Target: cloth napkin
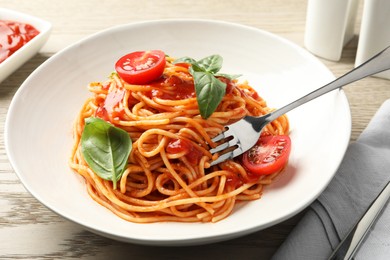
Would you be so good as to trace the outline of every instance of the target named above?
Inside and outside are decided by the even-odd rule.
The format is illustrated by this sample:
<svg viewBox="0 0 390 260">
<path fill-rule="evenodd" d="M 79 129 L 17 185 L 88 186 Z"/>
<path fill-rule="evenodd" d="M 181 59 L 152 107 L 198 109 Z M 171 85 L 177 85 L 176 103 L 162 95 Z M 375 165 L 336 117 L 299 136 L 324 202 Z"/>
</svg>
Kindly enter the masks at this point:
<svg viewBox="0 0 390 260">
<path fill-rule="evenodd" d="M 318 259 L 327 259 L 352 227 L 357 222 L 390 179 L 390 99 L 383 103 L 357 141 L 350 144 L 339 168 L 331 182 L 325 190 L 309 208 L 303 217 L 274 255 L 272 259 L 276 260 L 283 259 L 293 260 Z M 356 254 L 354 259 L 390 259 L 390 207 L 389 202 Z"/>
</svg>

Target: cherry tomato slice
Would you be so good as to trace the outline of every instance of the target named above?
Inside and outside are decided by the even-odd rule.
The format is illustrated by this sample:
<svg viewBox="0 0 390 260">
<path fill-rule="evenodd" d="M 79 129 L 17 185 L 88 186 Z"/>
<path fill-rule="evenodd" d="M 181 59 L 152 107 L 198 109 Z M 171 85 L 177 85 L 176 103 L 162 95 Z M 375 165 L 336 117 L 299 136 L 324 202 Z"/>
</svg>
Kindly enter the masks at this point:
<svg viewBox="0 0 390 260">
<path fill-rule="evenodd" d="M 149 51 L 140 51 L 131 53 L 126 55 L 122 57 L 117 61 L 115 65 L 115 69 L 121 78 L 125 81 L 130 84 L 140 84 L 140 85 L 149 83 L 161 77 L 163 73 L 165 66 L 166 61 L 164 52 L 157 50 L 153 50 Z"/>
<path fill-rule="evenodd" d="M 282 135 L 273 136 L 269 135 L 270 136 L 261 136 L 256 144 L 249 150 L 243 154 L 242 158 L 242 162 L 245 168 L 249 171 L 254 174 L 261 175 L 271 174 L 280 171 L 286 164 L 288 160 L 291 149 L 291 141 L 289 137 L 290 136 Z"/>
</svg>

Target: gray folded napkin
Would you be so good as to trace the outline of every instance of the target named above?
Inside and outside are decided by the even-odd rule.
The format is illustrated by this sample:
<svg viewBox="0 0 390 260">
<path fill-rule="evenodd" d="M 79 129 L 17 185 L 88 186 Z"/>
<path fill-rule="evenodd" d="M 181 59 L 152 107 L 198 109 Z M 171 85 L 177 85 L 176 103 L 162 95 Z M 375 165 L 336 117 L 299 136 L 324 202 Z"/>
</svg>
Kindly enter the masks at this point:
<svg viewBox="0 0 390 260">
<path fill-rule="evenodd" d="M 382 105 L 356 142 L 350 144 L 339 168 L 334 178 L 325 190 L 309 208 L 301 220 L 274 255 L 272 259 L 287 259 L 291 260 L 298 259 L 302 260 L 309 259 L 327 259 L 352 227 L 356 223 L 390 179 L 390 100 L 386 100 Z M 386 205 L 385 209 L 355 256 L 355 259 L 390 259 L 390 205 Z"/>
</svg>

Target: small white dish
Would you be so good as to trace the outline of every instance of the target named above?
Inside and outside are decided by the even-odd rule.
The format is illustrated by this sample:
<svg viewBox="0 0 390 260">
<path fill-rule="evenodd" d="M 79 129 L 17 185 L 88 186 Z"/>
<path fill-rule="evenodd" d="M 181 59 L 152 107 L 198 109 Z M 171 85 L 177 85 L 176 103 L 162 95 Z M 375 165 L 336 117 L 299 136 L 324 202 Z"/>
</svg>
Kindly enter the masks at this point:
<svg viewBox="0 0 390 260">
<path fill-rule="evenodd" d="M 351 117 L 348 102 L 342 90 L 333 91 L 288 113 L 291 125 L 292 149 L 289 164 L 276 182 L 266 188 L 261 199 L 245 203 L 239 203 L 229 217 L 217 223 L 164 223 L 138 224 L 125 221 L 91 199 L 87 193 L 85 182 L 79 175 L 71 170 L 68 164 L 73 142 L 72 125 L 85 100 L 92 95 L 87 89 L 87 83 L 105 80 L 113 70 L 117 59 L 127 53 L 138 50 L 160 49 L 174 57 L 188 56 L 198 59 L 214 54 L 220 54 L 224 59 L 222 72 L 240 75 L 250 83 L 267 102 L 270 107 L 278 108 L 334 79 L 332 73 L 310 53 L 292 43 L 272 34 L 255 28 L 225 22 L 201 20 L 163 20 L 131 24 L 114 27 L 91 36 L 59 52 L 50 58 L 31 74 L 18 90 L 11 103 L 5 125 L 5 144 L 8 157 L 16 173 L 29 192 L 50 209 L 62 216 L 96 233 L 122 241 L 153 245 L 188 245 L 209 243 L 229 239 L 251 233 L 276 224 L 296 214 L 310 204 L 326 187 L 334 175 L 343 157 L 349 141 L 351 126 Z"/>
<path fill-rule="evenodd" d="M 30 15 L 15 11 L 3 8 L 0 8 L 0 20 L 8 20 L 20 22 L 29 24 L 35 27 L 40 33 L 30 41 L 23 46 L 0 64 L 0 83 L 12 73 L 27 61 L 34 56 L 45 43 L 50 35 L 51 27 L 52 27 L 50 23 L 44 20 Z"/>
</svg>

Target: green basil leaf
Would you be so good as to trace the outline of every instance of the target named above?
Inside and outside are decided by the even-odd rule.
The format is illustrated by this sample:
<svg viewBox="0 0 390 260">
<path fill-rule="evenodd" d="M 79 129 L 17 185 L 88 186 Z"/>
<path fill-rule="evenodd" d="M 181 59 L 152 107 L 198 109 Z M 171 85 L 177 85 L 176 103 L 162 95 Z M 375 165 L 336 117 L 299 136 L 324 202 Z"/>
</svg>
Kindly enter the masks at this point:
<svg viewBox="0 0 390 260">
<path fill-rule="evenodd" d="M 200 111 L 201 116 L 206 119 L 215 111 L 225 94 L 226 90 L 226 84 L 214 77 L 214 75 L 208 72 L 194 72 L 193 76 L 195 84 L 195 89 L 197 97 L 198 106 Z"/>
<path fill-rule="evenodd" d="M 226 78 L 230 80 L 236 79 L 240 77 L 241 76 L 243 75 L 239 74 L 234 74 L 230 75 L 232 74 L 217 73 L 215 75 L 217 78 L 218 76 Z"/>
<path fill-rule="evenodd" d="M 191 63 L 189 64 L 197 63 L 195 62 L 197 61 L 192 58 L 185 56 L 186 57 L 182 57 L 177 59 L 173 61 L 173 64 L 182 63 Z"/>
<path fill-rule="evenodd" d="M 132 142 L 127 132 L 122 129 L 118 128 L 103 120 L 98 118 L 92 117 L 85 119 L 85 126 L 81 138 L 81 151 L 84 158 L 87 163 L 94 172 L 103 179 L 112 181 L 114 189 L 116 189 L 117 183 L 121 177 L 125 169 L 132 146 Z"/>
<path fill-rule="evenodd" d="M 184 57 L 177 59 L 173 62 L 173 64 L 185 62 L 183 63 L 190 63 L 193 70 L 199 72 L 209 72 L 214 74 L 220 70 L 222 66 L 223 58 L 219 55 L 212 55 L 197 61 L 192 58 L 188 57 Z"/>
<path fill-rule="evenodd" d="M 220 55 L 212 55 L 197 61 L 197 65 L 204 70 L 204 71 L 213 73 L 213 74 L 217 72 L 221 69 L 222 65 L 223 59 Z"/>
<path fill-rule="evenodd" d="M 193 58 L 187 57 L 181 57 L 183 58 L 176 59 L 173 63 L 173 64 L 182 63 L 187 63 L 191 64 L 191 68 L 190 66 L 189 71 L 192 75 L 193 73 L 193 71 L 204 72 L 206 72 L 206 70 L 197 63 Z"/>
<path fill-rule="evenodd" d="M 192 58 L 188 57 L 183 57 L 178 59 L 174 61 L 174 64 L 182 62 L 190 63 L 189 73 L 193 76 L 197 98 L 198 105 L 200 112 L 201 116 L 206 119 L 213 113 L 218 106 L 226 92 L 226 84 L 215 77 L 219 77 L 218 76 L 227 78 L 231 80 L 239 77 L 242 75 L 232 75 L 220 73 L 217 73 L 222 67 L 223 58 L 219 55 L 212 55 L 197 61 Z"/>
<path fill-rule="evenodd" d="M 197 63 L 192 63 L 190 68 L 189 69 L 190 74 L 193 75 L 194 72 L 207 72 L 206 70 Z"/>
</svg>

